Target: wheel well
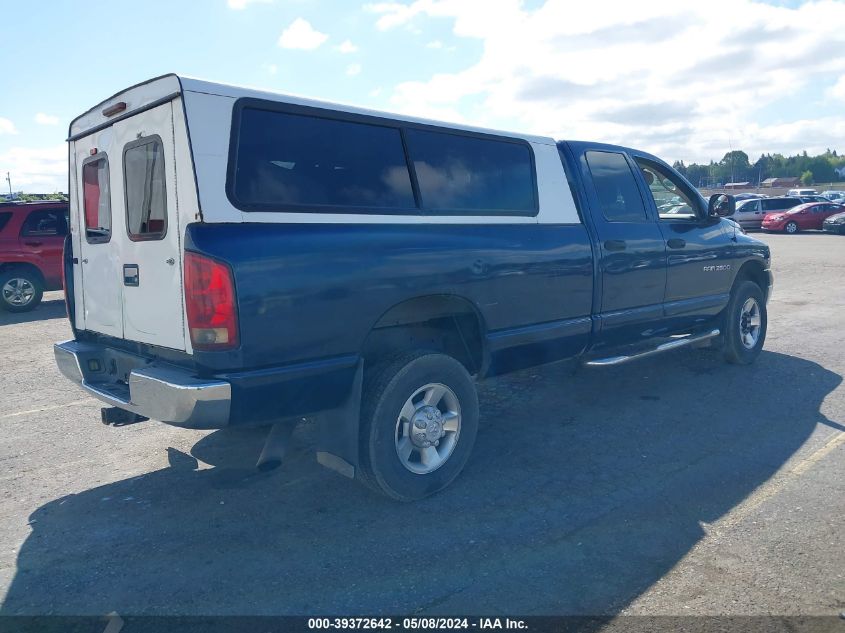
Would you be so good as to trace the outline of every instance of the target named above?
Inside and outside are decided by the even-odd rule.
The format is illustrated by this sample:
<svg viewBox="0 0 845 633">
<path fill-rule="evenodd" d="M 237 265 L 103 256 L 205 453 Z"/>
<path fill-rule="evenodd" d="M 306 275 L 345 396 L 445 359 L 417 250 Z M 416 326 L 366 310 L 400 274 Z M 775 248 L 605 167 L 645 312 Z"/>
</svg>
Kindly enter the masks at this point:
<svg viewBox="0 0 845 633">
<path fill-rule="evenodd" d="M 45 282 L 43 274 L 38 267 L 27 263 L 2 263 L 0 266 L 0 274 L 4 274 L 11 271 L 18 270 L 24 270 L 28 271 L 36 277 L 43 287 Z"/>
<path fill-rule="evenodd" d="M 451 295 L 435 295 L 412 299 L 398 304 L 386 312 L 373 327 L 364 342 L 361 352 L 366 364 L 415 349 L 436 350 L 451 356 L 463 364 L 471 374 L 479 373 L 484 365 L 485 356 L 482 319 L 473 304 L 463 298 Z"/>
<path fill-rule="evenodd" d="M 734 285 L 735 287 L 739 282 L 747 280 L 756 283 L 760 288 L 764 296 L 767 297 L 769 290 L 769 280 L 764 268 L 760 263 L 753 261 L 749 261 L 742 265 L 735 278 Z"/>
</svg>

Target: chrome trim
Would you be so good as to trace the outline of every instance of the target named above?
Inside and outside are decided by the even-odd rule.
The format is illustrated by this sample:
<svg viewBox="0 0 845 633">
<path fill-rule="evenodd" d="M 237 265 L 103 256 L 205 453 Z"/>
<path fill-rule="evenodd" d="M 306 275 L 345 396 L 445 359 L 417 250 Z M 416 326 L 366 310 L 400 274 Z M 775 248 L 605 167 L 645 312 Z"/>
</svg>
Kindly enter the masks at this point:
<svg viewBox="0 0 845 633">
<path fill-rule="evenodd" d="M 590 367 L 610 366 L 622 364 L 631 361 L 669 351 L 716 337 L 720 335 L 720 329 L 714 329 L 701 335 L 692 335 L 664 343 L 654 348 L 636 354 L 615 356 L 606 358 L 595 359 L 587 361 L 583 364 Z"/>
<path fill-rule="evenodd" d="M 156 363 L 137 356 L 139 366 L 130 371 L 128 377 L 128 401 L 107 389 L 107 384 L 92 379 L 90 372 L 86 372 L 83 363 L 92 357 L 99 357 L 112 350 L 104 346 L 70 340 L 55 344 L 54 351 L 57 365 L 62 374 L 98 399 L 110 405 L 150 418 L 178 426 L 201 429 L 221 428 L 228 425 L 231 399 L 231 385 L 226 381 L 201 379 L 191 375 L 187 370 L 178 367 Z M 128 353 L 120 355 L 127 357 L 134 356 Z"/>
</svg>

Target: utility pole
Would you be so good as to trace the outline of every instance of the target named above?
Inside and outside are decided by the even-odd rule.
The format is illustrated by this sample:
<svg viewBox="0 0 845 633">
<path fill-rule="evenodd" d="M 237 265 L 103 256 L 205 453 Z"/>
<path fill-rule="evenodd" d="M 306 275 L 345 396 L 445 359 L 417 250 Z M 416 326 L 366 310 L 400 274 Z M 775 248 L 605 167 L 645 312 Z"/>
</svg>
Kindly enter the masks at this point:
<svg viewBox="0 0 845 633">
<path fill-rule="evenodd" d="M 12 190 L 10 176 L 10 174 L 7 170 L 7 175 L 6 179 L 9 187 L 9 191 L 10 199 L 12 196 Z"/>
</svg>

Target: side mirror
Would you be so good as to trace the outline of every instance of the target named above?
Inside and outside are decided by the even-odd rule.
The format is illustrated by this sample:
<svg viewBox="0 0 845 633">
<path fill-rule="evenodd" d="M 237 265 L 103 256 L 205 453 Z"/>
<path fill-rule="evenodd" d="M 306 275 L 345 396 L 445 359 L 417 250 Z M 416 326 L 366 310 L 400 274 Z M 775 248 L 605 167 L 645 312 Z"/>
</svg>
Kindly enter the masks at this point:
<svg viewBox="0 0 845 633">
<path fill-rule="evenodd" d="M 733 195 L 722 194 L 714 194 L 709 198 L 708 209 L 708 215 L 714 215 L 723 217 L 732 216 L 736 209 L 736 201 Z"/>
</svg>

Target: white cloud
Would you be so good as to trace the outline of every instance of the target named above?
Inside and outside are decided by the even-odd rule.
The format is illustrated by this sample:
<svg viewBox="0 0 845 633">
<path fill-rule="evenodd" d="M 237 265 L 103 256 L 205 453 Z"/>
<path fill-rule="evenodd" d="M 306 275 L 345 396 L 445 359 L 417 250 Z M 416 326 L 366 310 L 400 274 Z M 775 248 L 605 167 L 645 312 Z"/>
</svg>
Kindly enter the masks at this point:
<svg viewBox="0 0 845 633">
<path fill-rule="evenodd" d="M 372 97 L 374 98 L 379 96 L 382 92 L 382 88 L 381 87 L 377 87 L 369 91 L 368 96 Z"/>
<path fill-rule="evenodd" d="M 40 125 L 48 125 L 50 126 L 59 124 L 59 119 L 57 116 L 49 115 L 38 111 L 34 118 L 35 122 Z"/>
<path fill-rule="evenodd" d="M 42 148 L 12 147 L 0 154 L 0 171 L 5 176 L 6 171 L 10 172 L 13 190 L 28 193 L 48 193 L 67 190 L 67 147 L 64 143 L 50 147 Z"/>
<path fill-rule="evenodd" d="M 262 67 L 268 74 L 273 75 L 277 74 L 278 70 L 278 66 L 276 64 L 270 63 L 266 63 L 262 65 Z"/>
<path fill-rule="evenodd" d="M 238 10 L 242 10 L 246 9 L 249 5 L 254 4 L 269 4 L 273 2 L 273 0 L 227 0 L 227 6 L 231 9 Z"/>
<path fill-rule="evenodd" d="M 397 84 L 389 100 L 393 108 L 409 114 L 468 121 L 481 125 L 519 129 L 560 138 L 581 138 L 635 145 L 668 159 L 705 160 L 721 158 L 731 143 L 753 156 L 763 151 L 824 150 L 825 146 L 845 148 L 845 132 L 835 119 L 826 119 L 827 133 L 813 120 L 799 120 L 786 109 L 777 113 L 778 100 L 799 95 L 811 84 L 841 77 L 828 96 L 845 98 L 845 56 L 830 53 L 845 48 L 845 3 L 822 0 L 792 8 L 745 0 L 712 0 L 708 4 L 665 0 L 643 3 L 602 0 L 575 4 L 561 0 L 547 0 L 540 8 L 528 11 L 520 0 L 416 0 L 410 3 L 384 2 L 366 5 L 382 31 L 406 26 L 412 21 L 432 18 L 451 21 L 453 35 L 481 41 L 481 57 L 461 70 Z M 764 126 L 760 120 L 777 122 Z"/>
<path fill-rule="evenodd" d="M 361 65 L 356 63 L 357 64 L 350 64 L 346 69 L 345 74 L 348 76 L 355 76 L 361 73 L 362 68 Z"/>
<path fill-rule="evenodd" d="M 434 40 L 429 42 L 426 44 L 426 48 L 439 49 L 443 48 L 443 44 L 442 41 L 438 40 Z"/>
<path fill-rule="evenodd" d="M 356 52 L 360 49 L 348 39 L 335 48 L 341 53 L 344 54 L 348 54 Z"/>
<path fill-rule="evenodd" d="M 0 135 L 5 134 L 16 134 L 18 133 L 12 121 L 6 118 L 0 117 Z"/>
<path fill-rule="evenodd" d="M 828 91 L 829 96 L 840 100 L 845 101 L 845 74 L 843 74 L 838 80 Z"/>
<path fill-rule="evenodd" d="M 278 45 L 283 48 L 289 49 L 312 50 L 316 49 L 328 39 L 328 35 L 315 30 L 309 22 L 302 18 L 297 18 L 283 31 L 278 41 Z"/>
</svg>

